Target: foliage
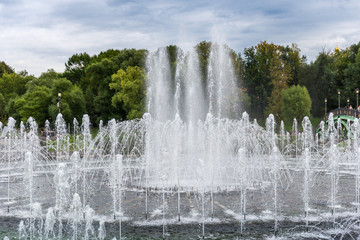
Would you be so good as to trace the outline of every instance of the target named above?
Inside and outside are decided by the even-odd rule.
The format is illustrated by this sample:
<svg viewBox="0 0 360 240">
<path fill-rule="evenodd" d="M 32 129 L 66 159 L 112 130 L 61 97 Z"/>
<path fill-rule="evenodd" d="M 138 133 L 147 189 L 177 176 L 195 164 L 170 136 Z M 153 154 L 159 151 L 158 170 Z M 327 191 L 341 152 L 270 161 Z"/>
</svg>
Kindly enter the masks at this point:
<svg viewBox="0 0 360 240">
<path fill-rule="evenodd" d="M 305 58 L 300 58 L 300 51 L 294 43 L 291 47 L 287 46 L 285 47 L 264 41 L 254 47 L 246 48 L 244 52 L 245 61 L 244 66 L 245 70 L 244 75 L 244 84 L 251 98 L 251 110 L 250 114 L 255 117 L 262 118 L 272 112 L 278 119 L 280 115 L 281 103 L 280 99 L 282 90 L 287 88 L 289 83 L 294 83 L 301 82 L 300 70 Z"/>
<path fill-rule="evenodd" d="M 15 101 L 14 105 L 20 115 L 23 122 L 26 122 L 29 117 L 33 117 L 37 122 L 37 123 L 42 125 L 48 117 L 47 110 L 48 103 L 50 102 L 51 96 L 51 90 L 46 87 L 37 86 L 32 92 L 28 92 L 26 93 Z"/>
<path fill-rule="evenodd" d="M 50 69 L 37 77 L 30 75 L 24 70 L 18 73 L 4 62 L 0 62 L 0 120 L 5 124 L 10 115 L 18 121 L 25 120 L 30 116 L 34 117 L 41 127 L 44 123 L 45 118 L 53 123 L 59 111 L 57 104 L 57 92 L 62 91 L 61 111 L 66 121 L 72 123 L 73 117 L 81 122 L 82 115 L 86 113 L 91 117 L 92 124 L 96 126 L 100 120 L 107 121 L 113 118 L 121 120 L 141 117 L 145 109 L 145 65 L 148 52 L 144 49 L 110 49 L 91 56 L 85 52 L 73 54 L 65 64 L 65 70 L 62 74 Z M 289 94 L 290 89 L 306 87 L 311 100 L 311 114 L 318 118 L 324 115 L 324 99 L 327 98 L 327 110 L 338 108 L 338 89 L 341 93 L 340 98 L 341 106 L 345 106 L 348 97 L 351 105 L 356 106 L 356 96 L 355 89 L 360 88 L 360 42 L 346 48 L 320 52 L 313 62 L 307 63 L 296 44 L 289 46 L 283 46 L 265 41 L 245 49 L 243 54 L 237 53 L 228 47 L 234 68 L 241 105 L 236 112 L 248 111 L 252 118 L 257 118 L 261 123 L 269 113 L 273 113 L 278 121 L 292 114 L 298 114 L 288 102 L 308 102 L 308 98 L 298 101 L 298 94 Z M 203 85 L 207 86 L 208 63 L 213 43 L 204 41 L 195 46 L 199 59 L 200 69 Z M 177 58 L 183 54 L 181 49 L 174 45 L 166 46 L 171 70 L 171 88 L 175 88 L 175 78 L 177 63 Z M 291 98 L 284 102 L 284 96 Z"/>
<path fill-rule="evenodd" d="M 73 84 L 78 85 L 82 83 L 81 80 L 85 75 L 85 69 L 90 62 L 91 58 L 90 55 L 85 52 L 86 53 L 75 54 L 71 56 L 65 65 L 65 70 L 63 76 L 72 82 Z"/>
<path fill-rule="evenodd" d="M 286 62 L 282 62 L 280 54 L 282 50 L 280 46 L 279 50 L 275 51 L 271 62 L 270 63 L 270 76 L 271 82 L 273 89 L 270 96 L 268 100 L 269 103 L 266 111 L 266 115 L 273 113 L 277 122 L 282 121 L 280 116 L 282 111 L 281 91 L 288 89 L 288 83 L 292 80 L 290 65 Z"/>
<path fill-rule="evenodd" d="M 120 50 L 115 50 L 111 49 L 101 53 L 92 57 L 90 62 L 85 69 L 85 74 L 81 81 L 80 86 L 85 95 L 86 109 L 91 118 L 91 121 L 97 125 L 101 119 L 105 122 L 113 118 L 122 119 L 126 119 L 126 110 L 123 108 L 122 103 L 112 104 L 112 98 L 115 93 L 114 89 L 110 89 L 109 85 L 111 82 L 111 76 L 121 69 L 125 70 L 129 66 L 135 66 L 144 67 L 145 65 L 147 51 L 145 50 L 128 49 Z"/>
<path fill-rule="evenodd" d="M 6 112 L 5 105 L 6 107 L 5 100 L 2 94 L 0 92 L 0 122 L 5 122 L 6 120 Z"/>
<path fill-rule="evenodd" d="M 203 41 L 196 45 L 196 50 L 198 54 L 199 58 L 200 66 L 200 70 L 202 74 L 203 81 L 205 82 L 207 75 L 208 60 L 210 56 L 211 49 L 212 43 L 210 42 Z"/>
<path fill-rule="evenodd" d="M 15 73 L 11 73 L 9 74 L 5 73 L 0 79 L 0 93 L 2 93 L 5 99 L 6 104 L 9 100 L 9 99 L 15 97 L 13 96 L 18 96 L 23 95 L 26 91 L 26 83 L 32 79 L 32 77 L 24 77 L 20 75 Z"/>
<path fill-rule="evenodd" d="M 305 86 L 295 85 L 287 89 L 282 91 L 282 118 L 287 124 L 291 124 L 294 118 L 296 118 L 298 122 L 301 122 L 304 117 L 308 115 L 310 118 L 311 102 L 310 96 Z"/>
<path fill-rule="evenodd" d="M 0 61 L 0 77 L 2 77 L 4 73 L 5 74 L 9 74 L 14 73 L 14 69 L 8 65 L 3 61 Z"/>
<path fill-rule="evenodd" d="M 129 67 L 125 71 L 121 69 L 115 74 L 112 77 L 112 83 L 110 83 L 110 88 L 115 90 L 116 92 L 112 98 L 112 103 L 115 107 L 119 103 L 123 103 L 124 107 L 126 111 L 126 118 L 129 119 L 140 118 L 144 114 L 145 108 L 145 71 L 138 67 Z"/>
</svg>

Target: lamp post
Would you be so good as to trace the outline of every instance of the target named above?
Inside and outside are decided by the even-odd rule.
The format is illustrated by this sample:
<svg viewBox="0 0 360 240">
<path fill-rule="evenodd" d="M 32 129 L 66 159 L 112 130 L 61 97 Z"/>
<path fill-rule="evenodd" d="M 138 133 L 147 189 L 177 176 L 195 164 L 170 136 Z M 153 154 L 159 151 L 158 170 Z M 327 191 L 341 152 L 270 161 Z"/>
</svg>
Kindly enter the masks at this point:
<svg viewBox="0 0 360 240">
<path fill-rule="evenodd" d="M 58 95 L 57 104 L 59 111 L 60 114 L 61 112 L 61 99 L 62 95 L 61 91 L 58 91 Z"/>
<path fill-rule="evenodd" d="M 340 110 L 340 93 L 341 93 L 339 89 L 338 91 L 338 107 Z"/>
<path fill-rule="evenodd" d="M 327 108 L 327 98 L 325 98 L 324 102 L 325 100 L 325 118 L 326 120 Z"/>
<path fill-rule="evenodd" d="M 347 108 L 349 108 L 349 98 L 347 98 Z"/>
<path fill-rule="evenodd" d="M 358 105 L 358 100 L 359 88 L 357 88 L 356 91 L 357 102 L 356 109 L 358 109 L 359 103 Z"/>
</svg>

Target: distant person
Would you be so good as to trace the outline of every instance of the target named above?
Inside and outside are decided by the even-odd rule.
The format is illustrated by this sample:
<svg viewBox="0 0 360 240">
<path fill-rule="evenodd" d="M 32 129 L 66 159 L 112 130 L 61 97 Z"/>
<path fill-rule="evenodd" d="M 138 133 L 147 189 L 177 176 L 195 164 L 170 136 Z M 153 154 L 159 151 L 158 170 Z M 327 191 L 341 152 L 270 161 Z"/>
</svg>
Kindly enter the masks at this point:
<svg viewBox="0 0 360 240">
<path fill-rule="evenodd" d="M 357 109 L 359 112 L 360 110 L 360 104 Z"/>
<path fill-rule="evenodd" d="M 353 109 L 352 105 L 350 105 L 349 109 Z"/>
</svg>

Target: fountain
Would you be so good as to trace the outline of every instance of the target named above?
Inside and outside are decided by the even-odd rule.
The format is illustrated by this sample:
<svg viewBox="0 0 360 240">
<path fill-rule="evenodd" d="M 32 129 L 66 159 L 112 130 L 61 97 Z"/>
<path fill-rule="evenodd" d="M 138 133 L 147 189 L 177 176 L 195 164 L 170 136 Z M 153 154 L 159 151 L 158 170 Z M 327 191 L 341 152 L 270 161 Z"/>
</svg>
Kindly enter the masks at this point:
<svg viewBox="0 0 360 240">
<path fill-rule="evenodd" d="M 252 120 L 247 113 L 240 114 L 240 105 L 236 89 L 238 88 L 228 47 L 213 43 L 210 53 L 207 73 L 202 75 L 198 56 L 195 50 L 185 53 L 178 49 L 176 70 L 171 69 L 165 47 L 149 54 L 147 61 L 147 111 L 141 119 L 119 122 L 114 119 L 105 124 L 101 121 L 96 137 L 91 136 L 89 115 L 84 115 L 80 124 L 75 118 L 71 134 L 61 114 L 57 116 L 54 129 L 56 136 L 50 136 L 52 126 L 47 120 L 43 138 L 39 141 L 36 121 L 31 118 L 17 130 L 15 120 L 10 118 L 6 126 L 0 125 L 0 238 L 39 239 L 69 238 L 74 239 L 114 239 L 151 237 L 159 238 L 260 238 L 283 237 L 287 239 L 309 238 L 358 237 L 360 205 L 360 190 L 359 123 L 356 119 L 344 139 L 340 123 L 335 121 L 330 113 L 328 126 L 321 122 L 321 132 L 314 137 L 310 120 L 307 116 L 301 121 L 301 131 L 295 118 L 291 134 L 285 131 L 284 123 L 277 124 L 272 114 L 267 118 L 265 129 Z"/>
</svg>

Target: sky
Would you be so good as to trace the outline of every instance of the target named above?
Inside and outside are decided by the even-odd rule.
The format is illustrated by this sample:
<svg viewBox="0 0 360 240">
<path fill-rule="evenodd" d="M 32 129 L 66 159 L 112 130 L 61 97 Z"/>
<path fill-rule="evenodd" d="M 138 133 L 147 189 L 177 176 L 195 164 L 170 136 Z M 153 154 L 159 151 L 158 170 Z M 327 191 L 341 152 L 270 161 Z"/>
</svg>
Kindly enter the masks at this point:
<svg viewBox="0 0 360 240">
<path fill-rule="evenodd" d="M 211 41 L 225 43 L 238 53 L 243 53 L 245 48 L 255 46 L 262 41 L 283 45 L 289 45 L 296 43 L 309 62 L 315 60 L 320 51 L 332 51 L 337 45 L 341 50 L 360 41 L 360 0 L 292 0 L 220 0 L 215 1 L 209 0 L 136 0 L 132 1 L 118 0 L 0 0 L 0 61 L 4 61 L 18 72 L 25 70 L 32 75 L 38 76 L 49 69 L 53 69 L 58 72 L 63 72 L 67 61 L 73 54 L 86 52 L 92 56 L 108 49 L 117 49 L 132 48 L 153 50 L 170 45 L 178 45 L 186 51 L 201 41 Z"/>
</svg>

